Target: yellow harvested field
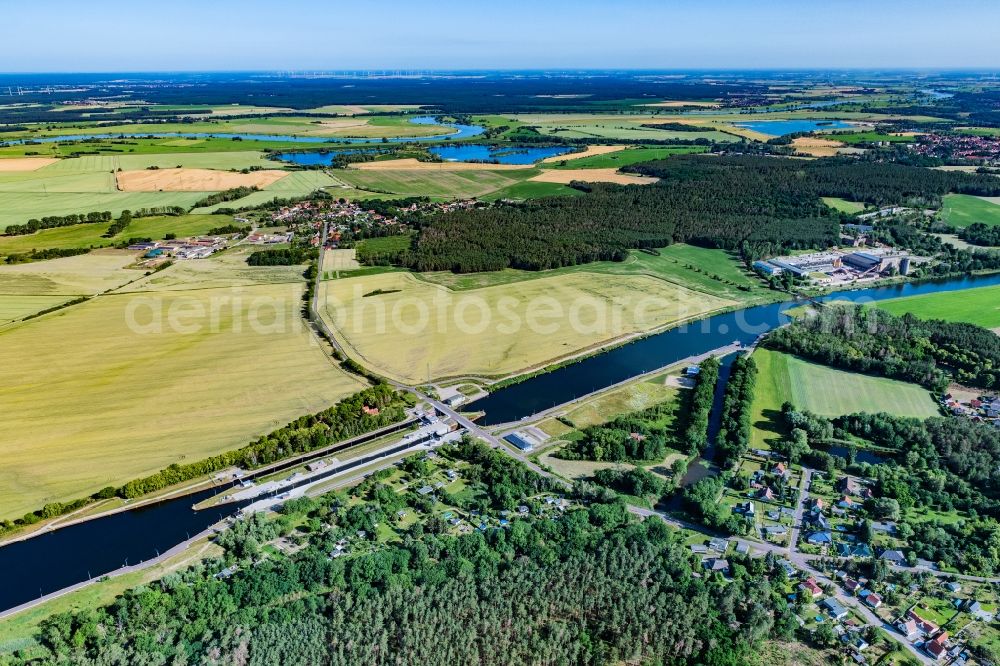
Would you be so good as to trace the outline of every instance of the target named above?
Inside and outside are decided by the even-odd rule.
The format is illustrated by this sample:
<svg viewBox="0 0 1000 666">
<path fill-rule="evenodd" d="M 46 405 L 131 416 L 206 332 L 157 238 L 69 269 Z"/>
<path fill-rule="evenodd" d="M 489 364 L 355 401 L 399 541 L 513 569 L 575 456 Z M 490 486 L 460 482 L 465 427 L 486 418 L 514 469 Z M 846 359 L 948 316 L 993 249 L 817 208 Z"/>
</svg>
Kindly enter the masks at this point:
<svg viewBox="0 0 1000 666">
<path fill-rule="evenodd" d="M 329 271 L 345 271 L 356 270 L 362 267 L 356 258 L 356 249 L 333 249 L 325 251 L 322 269 L 324 272 Z"/>
<path fill-rule="evenodd" d="M 27 296 L 42 296 L 65 295 L 71 296 L 94 295 L 120 286 L 143 276 L 143 272 L 124 268 L 135 261 L 136 253 L 118 250 L 104 249 L 86 254 L 44 261 L 0 266 L 0 294 Z"/>
<path fill-rule="evenodd" d="M 179 291 L 198 288 L 243 287 L 268 284 L 288 284 L 287 289 L 296 290 L 301 282 L 305 266 L 249 266 L 246 262 L 247 256 L 255 250 L 254 246 L 245 245 L 199 260 L 178 261 L 168 268 L 140 279 L 119 290 L 123 292 L 164 291 Z"/>
<path fill-rule="evenodd" d="M 289 175 L 289 171 L 275 170 L 263 170 L 246 173 L 194 168 L 172 168 L 168 169 L 148 169 L 116 172 L 117 190 L 128 192 L 185 191 L 205 192 L 220 191 L 240 187 L 255 187 L 263 188 L 273 184 Z"/>
<path fill-rule="evenodd" d="M 322 314 L 351 355 L 380 374 L 408 383 L 421 383 L 432 379 L 468 375 L 503 376 L 531 369 L 639 333 L 674 324 L 735 304 L 731 301 L 696 292 L 650 276 L 624 276 L 579 272 L 456 292 L 421 280 L 409 273 L 395 272 L 325 281 L 321 288 Z"/>
<path fill-rule="evenodd" d="M 602 155 L 620 151 L 627 147 L 623 145 L 591 145 L 581 152 L 553 156 L 543 159 L 541 163 L 547 163 L 567 161 L 598 155 Z"/>
<path fill-rule="evenodd" d="M 26 157 L 24 158 L 0 158 L 0 173 L 9 172 L 31 172 L 59 161 L 57 158 Z"/>
<path fill-rule="evenodd" d="M 524 165 L 463 162 L 422 162 L 414 158 L 403 158 L 399 159 L 364 162 L 353 164 L 348 168 L 363 170 L 397 170 L 401 171 L 412 170 L 474 171 L 480 171 L 521 170 L 535 168 L 532 164 Z"/>
<path fill-rule="evenodd" d="M 593 182 L 606 182 L 627 185 L 634 184 L 643 185 L 657 182 L 659 178 L 620 173 L 616 168 L 598 168 L 594 169 L 569 169 L 547 170 L 529 179 L 530 181 L 567 184 L 574 181 Z"/>
<path fill-rule="evenodd" d="M 836 155 L 844 145 L 842 142 L 814 137 L 797 137 L 792 142 L 793 148 L 799 153 L 805 154 L 817 157 L 826 157 Z"/>
<path fill-rule="evenodd" d="M 157 471 L 173 463 L 191 462 L 238 447 L 304 414 L 321 410 L 363 387 L 359 381 L 340 370 L 303 324 L 300 316 L 302 283 L 296 291 L 282 285 L 103 296 L 0 331 L 0 367 L 4 367 L 4 380 L 0 386 L 0 413 L 4 413 L 4 428 L 0 429 L 0 519 L 14 518 L 52 501 L 65 501 Z"/>
</svg>

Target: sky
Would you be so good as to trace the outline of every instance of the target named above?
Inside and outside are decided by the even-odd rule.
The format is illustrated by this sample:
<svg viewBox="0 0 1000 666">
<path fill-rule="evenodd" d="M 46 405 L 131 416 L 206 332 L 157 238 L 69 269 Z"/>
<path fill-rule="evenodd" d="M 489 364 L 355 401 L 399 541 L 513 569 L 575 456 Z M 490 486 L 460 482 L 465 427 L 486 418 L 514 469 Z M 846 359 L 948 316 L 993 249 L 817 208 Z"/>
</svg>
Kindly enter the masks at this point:
<svg viewBox="0 0 1000 666">
<path fill-rule="evenodd" d="M 504 0 L 500 2 L 476 0 L 175 0 L 164 2 L 127 0 L 6 0 L 0 8 L 0 72 L 217 71 L 221 70 L 486 69 L 629 68 L 654 69 L 866 68 L 1000 68 L 1000 0 Z"/>
</svg>

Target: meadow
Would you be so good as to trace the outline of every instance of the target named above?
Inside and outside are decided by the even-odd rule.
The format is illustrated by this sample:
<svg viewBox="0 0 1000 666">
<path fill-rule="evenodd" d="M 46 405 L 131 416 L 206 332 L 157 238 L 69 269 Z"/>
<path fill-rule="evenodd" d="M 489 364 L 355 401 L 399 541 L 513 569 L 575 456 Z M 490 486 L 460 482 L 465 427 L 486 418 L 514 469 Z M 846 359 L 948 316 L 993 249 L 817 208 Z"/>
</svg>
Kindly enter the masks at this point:
<svg viewBox="0 0 1000 666">
<path fill-rule="evenodd" d="M 554 164 L 548 165 L 558 169 L 572 169 L 595 168 L 599 169 L 616 168 L 647 161 L 663 159 L 673 155 L 705 152 L 705 146 L 667 146 L 652 148 L 627 148 L 620 151 L 568 160 L 563 161 L 553 160 Z"/>
<path fill-rule="evenodd" d="M 5 380 L 0 389 L 0 409 L 6 416 L 0 440 L 0 519 L 17 517 L 48 502 L 69 500 L 156 471 L 173 463 L 194 461 L 238 446 L 297 417 L 326 407 L 363 386 L 336 366 L 300 321 L 302 284 L 250 285 L 235 293 L 231 288 L 208 289 L 201 285 L 185 290 L 106 295 L 0 331 L 0 360 Z"/>
<path fill-rule="evenodd" d="M 850 201 L 841 198 L 833 197 L 822 197 L 823 203 L 832 208 L 841 212 L 852 214 L 859 213 L 865 209 L 865 203 Z"/>
<path fill-rule="evenodd" d="M 886 300 L 878 303 L 878 307 L 896 315 L 909 313 L 924 319 L 938 319 L 947 321 L 971 323 L 990 329 L 1000 328 L 1000 287 L 994 286 L 964 290 L 960 295 L 948 292 L 944 292 Z"/>
<path fill-rule="evenodd" d="M 941 216 L 942 220 L 948 224 L 960 228 L 969 226 L 975 223 L 983 223 L 991 226 L 1000 224 L 1000 205 L 991 202 L 983 198 L 969 195 L 949 194 L 943 197 Z"/>
<path fill-rule="evenodd" d="M 928 391 L 918 385 L 836 369 L 810 362 L 791 355 L 759 348 L 752 353 L 758 368 L 756 390 L 752 408 L 753 444 L 761 447 L 769 441 L 784 435 L 780 414 L 783 403 L 790 402 L 799 410 L 807 410 L 823 416 L 831 417 L 860 412 L 876 413 L 884 412 L 900 416 L 926 418 L 938 414 L 938 408 Z"/>
<path fill-rule="evenodd" d="M 407 383 L 422 383 L 429 379 L 474 375 L 497 377 L 519 372 L 585 351 L 631 334 L 648 331 L 735 305 L 734 301 L 699 293 L 649 276 L 596 275 L 582 271 L 455 292 L 399 271 L 325 281 L 322 286 L 323 315 L 356 359 L 379 373 Z M 612 303 L 619 297 L 626 301 L 619 306 Z"/>
</svg>

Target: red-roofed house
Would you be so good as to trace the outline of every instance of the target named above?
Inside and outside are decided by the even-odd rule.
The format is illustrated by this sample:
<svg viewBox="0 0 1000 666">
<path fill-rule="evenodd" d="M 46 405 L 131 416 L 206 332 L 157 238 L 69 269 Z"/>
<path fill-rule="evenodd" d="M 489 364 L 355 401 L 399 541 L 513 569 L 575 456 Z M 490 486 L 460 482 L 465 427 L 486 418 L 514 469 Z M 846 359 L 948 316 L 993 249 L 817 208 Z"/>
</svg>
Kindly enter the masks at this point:
<svg viewBox="0 0 1000 666">
<path fill-rule="evenodd" d="M 814 598 L 821 596 L 823 591 L 813 578 L 808 578 L 799 585 L 799 588 L 809 594 Z"/>
</svg>

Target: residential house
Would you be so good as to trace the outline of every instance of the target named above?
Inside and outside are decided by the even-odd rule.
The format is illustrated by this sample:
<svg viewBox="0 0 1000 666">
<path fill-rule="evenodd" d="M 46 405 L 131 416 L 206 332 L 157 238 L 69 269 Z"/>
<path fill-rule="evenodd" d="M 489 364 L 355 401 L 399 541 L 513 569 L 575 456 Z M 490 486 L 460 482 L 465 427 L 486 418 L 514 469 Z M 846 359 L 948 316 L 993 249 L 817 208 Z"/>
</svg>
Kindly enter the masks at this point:
<svg viewBox="0 0 1000 666">
<path fill-rule="evenodd" d="M 787 528 L 783 525 L 769 525 L 764 528 L 765 535 L 769 538 L 773 538 L 787 534 Z"/>
<path fill-rule="evenodd" d="M 723 553 L 727 550 L 729 545 L 729 541 L 725 539 L 721 538 L 714 538 L 709 541 L 709 547 L 714 550 L 718 552 Z"/>
<path fill-rule="evenodd" d="M 832 536 L 830 532 L 814 532 L 807 537 L 807 542 L 812 545 L 827 545 L 832 543 Z"/>
<path fill-rule="evenodd" d="M 838 507 L 846 511 L 854 510 L 857 506 L 849 496 L 845 495 L 837 502 L 837 507 Z"/>
<path fill-rule="evenodd" d="M 898 550 L 885 550 L 880 556 L 880 558 L 887 561 L 892 564 L 899 565 L 907 565 L 907 560 L 903 552 Z"/>
<path fill-rule="evenodd" d="M 758 490 L 757 494 L 757 498 L 762 500 L 771 501 L 775 500 L 775 495 L 769 486 L 764 486 Z"/>
<path fill-rule="evenodd" d="M 923 647 L 924 651 L 935 660 L 940 660 L 944 658 L 947 650 L 946 643 L 948 636 L 948 632 L 942 632 L 932 640 L 925 642 Z"/>
<path fill-rule="evenodd" d="M 849 577 L 845 577 L 843 582 L 846 589 L 853 594 L 859 589 L 861 585 L 858 581 L 854 579 Z"/>
<path fill-rule="evenodd" d="M 823 592 L 822 588 L 821 588 L 812 577 L 808 578 L 799 585 L 799 589 L 814 598 L 821 596 Z"/>
<path fill-rule="evenodd" d="M 833 597 L 828 597 L 819 602 L 819 606 L 827 611 L 828 613 L 833 619 L 838 620 L 842 619 L 848 615 L 848 610 Z"/>
<path fill-rule="evenodd" d="M 736 548 L 736 553 L 744 555 L 749 554 L 750 550 L 749 544 L 745 542 L 738 542 Z"/>
<path fill-rule="evenodd" d="M 916 613 L 912 608 L 907 612 L 906 619 L 914 621 L 920 633 L 926 636 L 930 636 L 938 631 L 938 627 L 935 623 L 928 621 L 916 614 Z"/>
<path fill-rule="evenodd" d="M 721 558 L 705 558 L 702 562 L 702 567 L 709 571 L 719 571 L 725 574 L 729 572 L 730 566 L 728 560 Z"/>
<path fill-rule="evenodd" d="M 962 588 L 960 584 L 956 582 L 950 582 L 943 585 L 947 590 L 952 593 L 959 593 Z"/>
<path fill-rule="evenodd" d="M 708 547 L 704 545 L 699 544 L 695 544 L 690 546 L 692 553 L 697 554 L 708 554 Z"/>
<path fill-rule="evenodd" d="M 870 592 L 866 595 L 862 595 L 861 597 L 864 602 L 865 603 L 872 608 L 875 609 L 879 608 L 883 602 L 881 596 L 873 592 Z"/>
<path fill-rule="evenodd" d="M 978 619 L 986 623 L 993 622 L 994 614 L 984 610 L 978 601 L 969 600 L 966 604 L 966 611 Z"/>
<path fill-rule="evenodd" d="M 916 622 L 912 619 L 902 619 L 897 621 L 895 625 L 899 632 L 905 636 L 909 640 L 913 640 L 920 635 L 920 633 Z"/>
<path fill-rule="evenodd" d="M 836 488 L 840 493 L 850 495 L 858 495 L 861 489 L 861 484 L 856 479 L 846 476 L 838 481 Z"/>
</svg>

